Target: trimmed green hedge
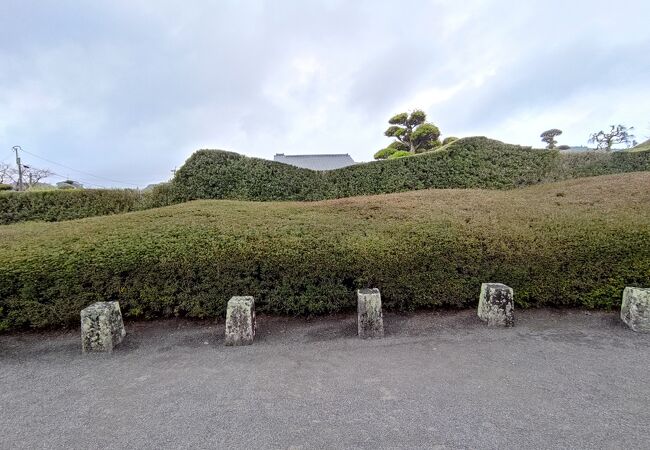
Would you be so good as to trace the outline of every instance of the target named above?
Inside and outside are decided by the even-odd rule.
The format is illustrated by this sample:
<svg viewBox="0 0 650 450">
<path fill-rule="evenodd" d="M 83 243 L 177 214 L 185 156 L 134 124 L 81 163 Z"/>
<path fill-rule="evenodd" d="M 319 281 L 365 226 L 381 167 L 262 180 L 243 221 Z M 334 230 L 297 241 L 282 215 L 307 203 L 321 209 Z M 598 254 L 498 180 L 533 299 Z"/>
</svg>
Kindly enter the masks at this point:
<svg viewBox="0 0 650 450">
<path fill-rule="evenodd" d="M 409 310 L 425 307 L 475 307 L 481 282 L 503 282 L 514 288 L 517 306 L 579 306 L 591 308 L 619 308 L 622 290 L 627 285 L 650 286 L 650 172 L 551 183 L 514 190 L 432 190 L 315 202 L 279 202 L 199 201 L 133 213 L 55 223 L 25 223 L 0 227 L 0 328 L 10 329 L 52 327 L 78 324 L 80 309 L 98 300 L 118 300 L 127 319 L 179 316 L 223 318 L 227 300 L 234 295 L 255 295 L 259 311 L 277 314 L 317 314 L 354 310 L 356 288 L 379 287 L 386 309 Z"/>
<path fill-rule="evenodd" d="M 323 198 L 324 185 L 322 174 L 318 172 L 268 160 L 247 157 L 236 153 L 216 150 L 199 150 L 192 155 L 176 173 L 169 190 L 175 197 L 175 203 L 192 199 L 221 199 L 272 200 L 314 200 Z"/>
<path fill-rule="evenodd" d="M 562 154 L 556 150 L 543 150 L 507 144 L 482 137 L 472 137 L 454 141 L 436 151 L 390 160 L 375 161 L 326 172 L 317 172 L 280 163 L 217 150 L 200 150 L 193 154 L 177 173 L 171 185 L 167 187 L 165 200 L 158 203 L 162 205 L 196 199 L 230 199 L 259 201 L 282 200 L 316 200 L 434 188 L 470 188 L 507 189 L 551 181 L 615 173 L 650 170 L 650 152 L 629 152 Z"/>
<path fill-rule="evenodd" d="M 636 152 L 626 151 L 617 151 L 608 153 L 602 152 L 593 152 L 571 153 L 562 154 L 561 164 L 553 175 L 553 179 L 567 179 L 610 174 L 615 173 L 622 173 L 638 171 L 650 171 L 650 151 L 640 151 Z"/>
<path fill-rule="evenodd" d="M 508 189 L 546 182 L 599 175 L 650 170 L 650 152 L 627 152 L 562 154 L 556 150 L 540 150 L 508 144 L 482 137 L 458 139 L 435 151 L 401 158 L 371 162 L 325 172 L 319 172 L 270 161 L 217 150 L 201 150 L 194 153 L 178 171 L 172 182 L 156 186 L 152 192 L 143 193 L 125 190 L 86 190 L 15 193 L 0 193 L 0 224 L 31 220 L 56 221 L 125 212 L 170 205 L 196 199 L 226 199 L 260 201 L 291 200 L 308 201 L 436 188 L 469 188 Z"/>
<path fill-rule="evenodd" d="M 103 215 L 122 213 L 141 209 L 142 195 L 139 191 L 131 190 L 118 190 L 97 189 L 93 190 L 59 190 L 24 192 L 0 192 L 0 224 L 6 224 L 24 221 L 36 220 L 51 222 Z"/>
</svg>

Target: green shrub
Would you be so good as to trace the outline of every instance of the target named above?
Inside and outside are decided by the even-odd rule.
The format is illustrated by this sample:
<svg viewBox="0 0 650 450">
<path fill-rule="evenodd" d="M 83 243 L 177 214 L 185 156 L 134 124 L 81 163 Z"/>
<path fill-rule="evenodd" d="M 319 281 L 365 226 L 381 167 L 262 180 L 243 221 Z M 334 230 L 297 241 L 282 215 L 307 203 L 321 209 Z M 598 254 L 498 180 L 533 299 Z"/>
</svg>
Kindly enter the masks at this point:
<svg viewBox="0 0 650 450">
<path fill-rule="evenodd" d="M 118 300 L 127 319 L 178 316 L 205 318 L 223 317 L 227 300 L 234 295 L 254 295 L 259 311 L 276 314 L 321 314 L 355 309 L 355 288 L 380 287 L 386 310 L 412 310 L 425 307 L 475 307 L 481 282 L 501 282 L 513 287 L 518 306 L 579 306 L 591 308 L 619 308 L 622 289 L 627 285 L 650 286 L 650 172 L 575 180 L 508 191 L 464 190 L 434 190 L 310 203 L 276 202 L 199 201 L 144 211 L 51 224 L 34 222 L 0 227 L 0 329 L 78 325 L 79 310 L 95 301 Z"/>
<path fill-rule="evenodd" d="M 274 200 L 315 200 L 323 197 L 324 185 L 321 173 L 276 162 L 255 158 L 250 158 L 231 152 L 208 150 L 199 150 L 193 154 L 177 172 L 168 191 L 174 197 L 175 202 L 205 198 L 259 200 L 265 201 Z"/>
<path fill-rule="evenodd" d="M 392 148 L 396 150 L 407 151 L 409 151 L 409 146 L 406 144 L 402 142 L 398 141 L 392 141 L 388 146 L 388 148 Z"/>
<path fill-rule="evenodd" d="M 0 224 L 7 224 L 16 222 L 33 220 L 44 221 L 59 221 L 94 216 L 127 212 L 141 208 L 142 194 L 133 190 L 82 190 L 73 188 L 69 190 L 58 190 L 19 192 L 5 192 L 0 195 Z"/>
<path fill-rule="evenodd" d="M 323 172 L 319 172 L 261 159 L 247 157 L 234 153 L 215 150 L 201 150 L 193 154 L 177 172 L 174 181 L 157 186 L 145 194 L 130 191 L 79 191 L 72 197 L 54 195 L 50 197 L 28 196 L 0 198 L 0 224 L 29 220 L 55 221 L 143 209 L 169 205 L 195 199 L 222 199 L 264 201 L 285 200 L 316 200 L 434 188 L 469 188 L 508 189 L 545 182 L 607 174 L 650 170 L 650 151 L 598 153 L 594 152 L 561 154 L 556 150 L 539 150 L 507 144 L 482 137 L 460 139 L 435 150 L 405 158 L 394 158 Z M 401 155 L 395 147 L 390 147 L 389 152 Z"/>
<path fill-rule="evenodd" d="M 0 191 L 9 191 L 13 189 L 13 186 L 8 184 L 0 184 Z"/>
<path fill-rule="evenodd" d="M 395 159 L 404 157 L 408 156 L 411 156 L 411 153 L 407 151 L 397 151 L 393 153 L 386 159 Z"/>
<path fill-rule="evenodd" d="M 571 153 L 562 154 L 559 167 L 557 167 L 554 174 L 549 178 L 554 180 L 575 178 L 636 171 L 646 171 L 650 170 L 650 151 L 639 152 L 621 151 L 610 152 L 596 151 L 591 152 Z"/>
<path fill-rule="evenodd" d="M 315 200 L 433 188 L 470 188 L 509 189 L 549 181 L 623 172 L 650 170 L 650 152 L 620 152 L 592 154 L 561 154 L 556 150 L 540 150 L 508 144 L 482 137 L 458 139 L 437 151 L 423 153 L 407 158 L 388 159 L 322 172 L 313 171 L 279 163 L 216 150 L 201 150 L 192 155 L 178 172 L 167 192 L 165 204 L 195 199 L 278 200 Z"/>
<path fill-rule="evenodd" d="M 392 147 L 388 147 L 381 150 L 380 150 L 374 154 L 373 158 L 377 160 L 386 159 L 390 157 L 393 154 L 398 151 L 396 148 Z"/>
<path fill-rule="evenodd" d="M 57 188 L 58 187 L 48 184 L 42 183 L 38 183 L 38 184 L 30 186 L 26 189 L 27 192 L 48 191 L 56 190 Z"/>
<path fill-rule="evenodd" d="M 449 136 L 444 139 L 442 143 L 444 145 L 446 145 L 458 140 L 458 138 L 457 137 Z"/>
<path fill-rule="evenodd" d="M 143 192 L 140 207 L 139 209 L 146 209 L 171 205 L 177 203 L 178 194 L 176 193 L 175 186 L 170 183 L 161 183 L 156 185 L 148 191 Z"/>
</svg>

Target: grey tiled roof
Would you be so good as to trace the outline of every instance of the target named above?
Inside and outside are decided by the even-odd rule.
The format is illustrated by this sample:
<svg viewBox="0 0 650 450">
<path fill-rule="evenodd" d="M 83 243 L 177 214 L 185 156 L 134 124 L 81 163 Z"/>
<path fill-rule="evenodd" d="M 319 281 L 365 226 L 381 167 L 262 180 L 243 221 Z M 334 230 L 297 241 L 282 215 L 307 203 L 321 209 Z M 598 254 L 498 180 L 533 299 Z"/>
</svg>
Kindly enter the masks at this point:
<svg viewBox="0 0 650 450">
<path fill-rule="evenodd" d="M 274 157 L 274 161 L 292 165 L 297 167 L 306 168 L 314 170 L 329 170 L 336 169 L 356 164 L 349 154 L 326 154 L 304 155 L 294 155 L 276 154 Z"/>
</svg>

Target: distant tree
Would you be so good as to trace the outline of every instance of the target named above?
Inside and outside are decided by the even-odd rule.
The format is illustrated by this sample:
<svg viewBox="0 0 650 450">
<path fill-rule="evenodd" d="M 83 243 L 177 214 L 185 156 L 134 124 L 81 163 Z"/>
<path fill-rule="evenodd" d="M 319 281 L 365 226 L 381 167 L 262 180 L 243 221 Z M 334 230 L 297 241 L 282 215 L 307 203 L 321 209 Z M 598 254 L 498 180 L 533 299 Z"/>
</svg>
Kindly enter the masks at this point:
<svg viewBox="0 0 650 450">
<path fill-rule="evenodd" d="M 446 137 L 442 142 L 442 145 L 446 145 L 459 139 L 457 137 L 449 136 L 450 137 Z"/>
<path fill-rule="evenodd" d="M 39 169 L 31 166 L 23 165 L 22 168 L 23 184 L 27 187 L 33 186 L 49 176 L 53 175 L 52 171 L 48 169 Z M 18 179 L 18 170 L 14 167 L 8 164 L 0 164 L 0 184 L 12 183 L 16 183 Z"/>
<path fill-rule="evenodd" d="M 33 186 L 39 183 L 40 181 L 53 175 L 52 171 L 48 169 L 40 169 L 30 166 L 23 166 L 23 180 L 25 184 L 29 187 Z"/>
<path fill-rule="evenodd" d="M 620 144 L 624 144 L 629 148 L 634 140 L 634 135 L 629 132 L 635 128 L 633 127 L 628 128 L 620 124 L 618 125 L 611 125 L 609 132 L 601 131 L 592 134 L 589 139 L 589 143 L 595 143 L 600 150 L 610 151 L 614 145 Z"/>
<path fill-rule="evenodd" d="M 561 145 L 557 147 L 559 151 L 560 150 L 569 150 L 571 147 L 568 145 Z"/>
<path fill-rule="evenodd" d="M 14 170 L 9 164 L 1 163 L 0 164 L 0 184 L 8 184 L 13 182 L 14 181 L 13 176 Z"/>
<path fill-rule="evenodd" d="M 546 149 L 554 149 L 557 142 L 555 139 L 558 136 L 562 134 L 562 131 L 558 129 L 550 129 L 540 134 L 541 140 L 547 144 Z"/>
<path fill-rule="evenodd" d="M 391 126 L 383 133 L 388 137 L 392 137 L 396 139 L 390 146 L 385 149 L 381 150 L 375 154 L 375 159 L 383 159 L 387 158 L 397 151 L 407 151 L 412 154 L 430 150 L 441 145 L 439 140 L 440 134 L 438 127 L 431 123 L 426 123 L 426 114 L 420 110 L 415 110 L 409 114 L 405 112 L 395 115 L 388 121 Z"/>
</svg>

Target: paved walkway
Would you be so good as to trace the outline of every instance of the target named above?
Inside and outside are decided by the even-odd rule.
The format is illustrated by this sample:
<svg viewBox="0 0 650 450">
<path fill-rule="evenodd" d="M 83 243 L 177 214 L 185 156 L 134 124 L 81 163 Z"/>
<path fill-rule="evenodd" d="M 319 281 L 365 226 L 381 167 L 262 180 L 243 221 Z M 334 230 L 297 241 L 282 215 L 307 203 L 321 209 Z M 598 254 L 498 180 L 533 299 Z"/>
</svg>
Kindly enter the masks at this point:
<svg viewBox="0 0 650 450">
<path fill-rule="evenodd" d="M 354 315 L 312 320 L 260 317 L 258 340 L 252 347 L 229 348 L 223 347 L 223 324 L 171 321 L 127 324 L 128 337 L 110 358 L 103 355 L 81 356 L 78 333 L 19 334 L 0 336 L 0 448 L 254 448 L 397 447 L 422 448 L 647 448 L 650 441 L 650 335 L 635 334 L 623 327 L 614 313 L 559 311 L 519 311 L 514 329 L 486 329 L 472 311 L 385 316 L 387 338 L 365 342 L 356 338 Z"/>
</svg>

